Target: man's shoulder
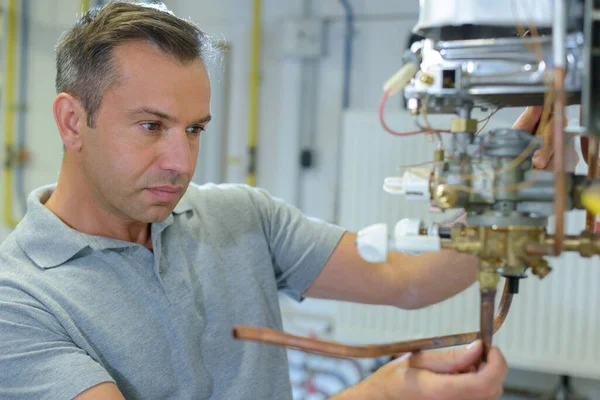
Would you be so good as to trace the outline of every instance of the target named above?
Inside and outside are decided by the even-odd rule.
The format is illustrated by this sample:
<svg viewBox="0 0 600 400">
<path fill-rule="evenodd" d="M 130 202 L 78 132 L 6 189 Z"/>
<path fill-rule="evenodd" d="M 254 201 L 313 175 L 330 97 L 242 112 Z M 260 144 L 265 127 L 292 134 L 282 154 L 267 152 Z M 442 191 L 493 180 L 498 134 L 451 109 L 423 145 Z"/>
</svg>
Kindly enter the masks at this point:
<svg viewBox="0 0 600 400">
<path fill-rule="evenodd" d="M 199 208 L 207 206 L 219 208 L 228 208 L 245 205 L 255 202 L 259 198 L 263 197 L 266 191 L 262 189 L 239 183 L 222 183 L 220 184 L 208 183 L 200 185 L 191 183 L 188 188 L 178 207 Z"/>
<path fill-rule="evenodd" d="M 260 189 L 241 183 L 206 183 L 202 184 L 190 183 L 186 195 L 197 196 L 204 196 L 208 198 L 216 196 L 220 197 L 223 196 L 236 197 L 245 196 Z"/>
<path fill-rule="evenodd" d="M 16 235 L 14 230 L 4 241 L 0 242 L 0 266 L 2 266 L 6 261 L 11 260 L 23 260 L 27 257 L 16 240 Z"/>
<path fill-rule="evenodd" d="M 0 277 L 4 276 L 4 277 L 16 275 L 19 276 L 24 277 L 34 271 L 38 270 L 35 264 L 27 255 L 20 246 L 16 238 L 15 232 L 12 232 L 4 241 L 0 243 Z"/>
</svg>

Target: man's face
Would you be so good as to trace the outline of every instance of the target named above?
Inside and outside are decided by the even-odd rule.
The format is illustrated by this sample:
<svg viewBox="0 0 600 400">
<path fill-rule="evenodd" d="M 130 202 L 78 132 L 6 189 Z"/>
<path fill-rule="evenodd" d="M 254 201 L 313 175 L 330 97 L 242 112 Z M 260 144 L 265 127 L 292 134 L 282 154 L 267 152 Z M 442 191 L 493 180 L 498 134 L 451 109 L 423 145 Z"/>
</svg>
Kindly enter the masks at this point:
<svg viewBox="0 0 600 400">
<path fill-rule="evenodd" d="M 165 220 L 186 191 L 195 170 L 199 150 L 200 136 L 210 118 L 210 86 L 207 70 L 200 59 L 184 65 L 166 55 L 153 45 L 139 41 L 123 44 L 113 50 L 113 61 L 119 76 L 118 82 L 108 89 L 103 97 L 94 128 L 86 127 L 83 132 L 80 164 L 95 200 L 106 211 L 123 219 L 148 223 Z"/>
</svg>

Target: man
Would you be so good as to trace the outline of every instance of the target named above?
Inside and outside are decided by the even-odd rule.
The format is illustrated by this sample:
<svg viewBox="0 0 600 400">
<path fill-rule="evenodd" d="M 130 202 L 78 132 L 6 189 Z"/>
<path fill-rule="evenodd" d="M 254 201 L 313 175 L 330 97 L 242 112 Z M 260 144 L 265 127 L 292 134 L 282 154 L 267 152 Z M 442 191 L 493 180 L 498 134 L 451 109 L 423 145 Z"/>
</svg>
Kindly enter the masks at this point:
<svg viewBox="0 0 600 400">
<path fill-rule="evenodd" d="M 65 149 L 58 183 L 33 191 L 28 200 L 28 214 L 0 248 L 0 399 L 50 398 L 107 399 L 290 399 L 285 348 L 231 339 L 233 324 L 249 324 L 282 329 L 277 293 L 279 289 L 295 298 L 316 297 L 395 306 L 412 309 L 439 302 L 465 289 L 476 280 L 476 258 L 447 251 L 416 257 L 394 254 L 385 264 L 368 264 L 359 257 L 353 243 L 356 235 L 318 220 L 308 218 L 261 190 L 241 185 L 190 185 L 198 154 L 200 135 L 210 121 L 210 84 L 205 65 L 210 49 L 207 37 L 191 24 L 172 15 L 162 6 L 113 2 L 89 12 L 63 35 L 57 47 L 57 93 L 52 109 Z M 486 365 L 478 365 L 483 346 L 476 342 L 468 349 L 405 356 L 387 365 L 361 383 L 337 395 L 337 399 L 494 399 L 500 396 L 507 366 L 498 348 L 491 349 Z"/>
</svg>

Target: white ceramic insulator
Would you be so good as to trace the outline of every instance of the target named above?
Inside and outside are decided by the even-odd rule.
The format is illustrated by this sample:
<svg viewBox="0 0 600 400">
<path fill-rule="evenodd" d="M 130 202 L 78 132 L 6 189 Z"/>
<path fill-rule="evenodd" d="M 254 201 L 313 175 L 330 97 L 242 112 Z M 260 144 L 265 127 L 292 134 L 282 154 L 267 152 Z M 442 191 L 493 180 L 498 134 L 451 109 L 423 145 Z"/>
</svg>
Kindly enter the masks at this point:
<svg viewBox="0 0 600 400">
<path fill-rule="evenodd" d="M 391 177 L 385 178 L 383 188 L 387 193 L 406 196 L 407 200 L 429 200 L 431 196 L 429 188 L 429 180 L 430 170 L 422 168 L 404 172 L 403 177 Z"/>
<path fill-rule="evenodd" d="M 386 261 L 387 257 L 389 239 L 387 223 L 379 223 L 363 228 L 357 233 L 356 246 L 359 254 L 366 262 L 377 263 Z"/>
<path fill-rule="evenodd" d="M 437 252 L 441 250 L 441 241 L 439 236 L 434 236 L 420 235 L 419 233 L 421 225 L 421 221 L 416 219 L 403 219 L 398 222 L 395 227 L 393 241 L 392 250 L 398 251 L 411 254 L 419 254 L 423 252 Z"/>
</svg>

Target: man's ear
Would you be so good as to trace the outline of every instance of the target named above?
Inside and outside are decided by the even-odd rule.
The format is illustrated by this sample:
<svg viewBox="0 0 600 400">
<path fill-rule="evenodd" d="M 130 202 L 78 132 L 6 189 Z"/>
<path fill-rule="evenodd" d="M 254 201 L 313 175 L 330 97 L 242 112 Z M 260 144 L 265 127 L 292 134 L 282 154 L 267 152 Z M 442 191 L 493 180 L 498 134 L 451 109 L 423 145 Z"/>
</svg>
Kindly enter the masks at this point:
<svg viewBox="0 0 600 400">
<path fill-rule="evenodd" d="M 81 104 L 78 99 L 71 95 L 66 93 L 59 93 L 56 97 L 53 103 L 53 113 L 64 145 L 66 149 L 78 152 L 82 149 L 83 143 L 82 132 L 87 123 L 87 116 Z"/>
</svg>

